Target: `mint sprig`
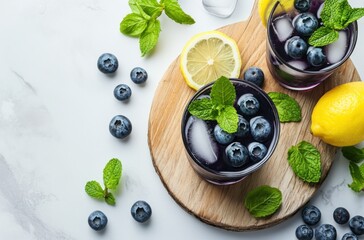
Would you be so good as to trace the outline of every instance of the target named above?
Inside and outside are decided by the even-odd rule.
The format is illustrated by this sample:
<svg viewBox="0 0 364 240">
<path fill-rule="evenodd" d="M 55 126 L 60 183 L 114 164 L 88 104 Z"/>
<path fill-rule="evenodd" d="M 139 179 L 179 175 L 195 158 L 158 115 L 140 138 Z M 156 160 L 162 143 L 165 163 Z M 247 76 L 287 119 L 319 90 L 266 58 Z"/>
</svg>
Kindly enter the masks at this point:
<svg viewBox="0 0 364 240">
<path fill-rule="evenodd" d="M 247 195 L 244 201 L 244 204 L 250 214 L 257 218 L 266 217 L 271 215 L 276 212 L 281 205 L 282 201 L 282 195 L 281 191 L 277 188 L 272 187 L 264 185 L 256 188 L 250 191 Z"/>
<path fill-rule="evenodd" d="M 115 199 L 114 195 L 108 190 L 116 190 L 120 180 L 122 172 L 122 165 L 119 159 L 113 158 L 106 165 L 103 171 L 103 176 L 104 188 L 101 187 L 101 184 L 94 180 L 87 182 L 85 186 L 85 190 L 88 195 L 93 198 L 101 200 L 104 199 L 107 204 L 111 205 L 115 205 Z"/>
<path fill-rule="evenodd" d="M 165 11 L 165 14 L 174 21 L 181 24 L 194 24 L 195 22 L 193 18 L 189 15 L 184 12 L 180 6 L 177 0 L 160 0 L 160 3 L 156 0 L 129 0 L 129 5 L 132 11 L 132 12 L 124 17 L 120 24 L 120 32 L 128 36 L 135 37 L 139 37 L 139 45 L 142 56 L 149 54 L 156 46 L 159 38 L 159 34 L 161 30 L 160 22 L 157 18 Z"/>
<path fill-rule="evenodd" d="M 350 162 L 349 169 L 350 169 L 350 173 L 352 177 L 353 181 L 352 183 L 348 185 L 353 191 L 358 192 L 363 191 L 364 189 L 364 164 L 362 164 L 359 166 L 355 163 L 354 162 Z"/>
<path fill-rule="evenodd" d="M 364 148 L 358 148 L 353 146 L 349 146 L 347 147 L 343 147 L 342 150 L 343 156 L 349 160 L 356 163 L 359 163 L 364 160 Z"/>
<path fill-rule="evenodd" d="M 285 122 L 300 122 L 302 118 L 301 115 L 301 108 L 297 101 L 293 98 L 286 94 L 278 92 L 269 92 L 268 95 L 271 99 L 276 107 L 278 112 L 280 122 L 284 123 Z"/>
<path fill-rule="evenodd" d="M 339 37 L 338 31 L 345 29 L 351 23 L 359 19 L 364 16 L 364 8 L 352 8 L 347 0 L 325 0 L 323 9 L 320 15 L 323 23 L 323 25 L 314 32 L 311 36 L 308 41 L 309 44 L 316 47 L 320 47 L 328 45 L 336 41 Z"/>
<path fill-rule="evenodd" d="M 238 115 L 236 110 L 233 105 L 236 97 L 236 91 L 234 86 L 227 77 L 223 76 L 216 80 L 211 89 L 210 95 L 209 99 L 205 98 L 192 101 L 188 108 L 190 114 L 199 118 L 203 120 L 216 120 L 219 126 L 225 131 L 229 133 L 236 133 L 238 126 Z"/>
<path fill-rule="evenodd" d="M 301 179 L 306 182 L 311 183 L 316 183 L 320 181 L 321 175 L 321 161 L 320 152 L 310 142 L 303 141 L 296 145 L 297 146 L 292 146 L 288 151 L 288 162 L 295 174 Z"/>
</svg>

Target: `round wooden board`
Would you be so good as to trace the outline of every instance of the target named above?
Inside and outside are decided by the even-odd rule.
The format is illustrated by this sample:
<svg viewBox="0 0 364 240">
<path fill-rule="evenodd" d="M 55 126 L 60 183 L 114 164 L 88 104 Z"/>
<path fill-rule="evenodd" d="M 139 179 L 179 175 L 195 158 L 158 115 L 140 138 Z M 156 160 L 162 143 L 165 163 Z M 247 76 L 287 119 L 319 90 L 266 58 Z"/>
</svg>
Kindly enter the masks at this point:
<svg viewBox="0 0 364 240">
<path fill-rule="evenodd" d="M 302 121 L 298 123 L 289 123 L 281 124 L 281 132 L 278 145 L 270 160 L 259 170 L 239 183 L 228 186 L 215 186 L 203 180 L 194 172 L 187 159 L 181 137 L 181 122 L 182 114 L 187 103 L 195 92 L 187 86 L 180 71 L 178 57 L 173 61 L 164 75 L 157 88 L 150 112 L 148 140 L 154 166 L 168 192 L 180 206 L 204 222 L 221 228 L 238 231 L 253 230 L 269 227 L 283 221 L 299 210 L 313 195 L 318 189 L 326 177 L 332 164 L 336 149 L 324 143 L 310 134 L 310 118 L 313 107 L 323 93 L 337 85 L 347 82 L 361 80 L 350 59 L 343 65 L 328 79 L 324 83 L 313 90 L 306 92 L 296 92 L 285 89 L 276 83 L 270 74 L 266 64 L 266 30 L 262 25 L 257 13 L 257 1 L 253 9 L 252 14 L 248 20 L 223 27 L 219 30 L 233 38 L 238 44 L 242 58 L 242 66 L 241 75 L 249 66 L 258 66 L 264 71 L 265 75 L 264 91 L 269 92 L 274 91 L 286 93 L 295 98 L 302 108 Z M 303 140 L 310 142 L 318 148 L 321 153 L 322 169 L 322 177 L 320 183 L 312 185 L 305 183 L 295 176 L 287 161 L 287 152 L 290 147 Z M 284 196 L 281 208 L 269 218 L 257 219 L 251 216 L 244 207 L 243 200 L 248 191 L 260 185 L 268 185 L 279 188 Z"/>
</svg>

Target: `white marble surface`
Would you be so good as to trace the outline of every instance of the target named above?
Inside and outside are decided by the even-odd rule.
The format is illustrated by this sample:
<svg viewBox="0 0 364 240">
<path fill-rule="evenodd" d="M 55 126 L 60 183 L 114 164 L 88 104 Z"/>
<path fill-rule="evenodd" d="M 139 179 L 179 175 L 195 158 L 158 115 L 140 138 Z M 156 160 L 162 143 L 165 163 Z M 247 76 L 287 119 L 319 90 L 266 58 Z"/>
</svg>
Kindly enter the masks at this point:
<svg viewBox="0 0 364 240">
<path fill-rule="evenodd" d="M 0 185 L 0 239 L 129 239 L 294 239 L 294 231 L 301 221 L 298 215 L 272 228 L 260 231 L 239 233 L 226 231 L 204 224 L 180 208 L 168 194 L 154 170 L 147 143 L 147 131 L 149 111 L 156 87 L 168 65 L 180 52 L 186 41 L 197 32 L 215 29 L 247 18 L 254 1 L 238 1 L 237 9 L 229 18 L 223 19 L 208 15 L 199 1 L 180 0 L 182 7 L 195 18 L 197 24 L 190 26 L 179 25 L 169 20 L 165 15 L 161 16 L 162 30 L 158 46 L 152 56 L 145 58 L 140 57 L 137 40 L 119 34 L 119 22 L 129 11 L 127 0 L 66 0 L 62 1 L 50 0 L 1 0 L 0 17 Z M 345 206 L 354 214 L 364 214 L 362 194 L 354 194 L 346 185 L 351 182 L 347 162 L 339 153 L 329 176 L 312 202 L 323 210 L 323 222 L 333 223 L 331 212 L 338 206 Z M 87 180 L 102 180 L 102 170 L 106 162 L 113 157 L 121 158 L 123 165 L 122 185 L 117 196 L 117 206 L 111 207 L 88 197 L 83 190 Z M 129 117 L 133 124 L 133 133 L 127 141 L 119 141 L 111 136 L 108 130 L 108 122 L 115 114 L 123 114 Z M 95 62 L 102 52 L 113 52 L 119 59 L 120 67 L 115 77 L 110 78 L 99 72 Z M 150 224 L 141 225 L 134 221 L 130 214 L 130 206 L 139 198 L 148 201 L 154 210 Z M 110 219 L 107 228 L 103 233 L 94 232 L 87 224 L 88 214 L 97 209 L 104 211 Z M 125 104 L 117 101 L 112 94 L 114 87 L 121 82 L 132 86 L 133 94 L 129 103 Z M 129 80 L 129 71 L 136 66 L 144 67 L 149 73 L 147 84 L 141 88 Z M 363 79 L 364 63 L 361 58 L 364 51 L 364 39 L 361 33 L 352 59 Z M 359 5 L 361 1 L 351 0 L 352 4 Z M 363 30 L 364 21 L 360 19 L 359 24 Z M 338 228 L 340 236 L 346 228 Z"/>
</svg>

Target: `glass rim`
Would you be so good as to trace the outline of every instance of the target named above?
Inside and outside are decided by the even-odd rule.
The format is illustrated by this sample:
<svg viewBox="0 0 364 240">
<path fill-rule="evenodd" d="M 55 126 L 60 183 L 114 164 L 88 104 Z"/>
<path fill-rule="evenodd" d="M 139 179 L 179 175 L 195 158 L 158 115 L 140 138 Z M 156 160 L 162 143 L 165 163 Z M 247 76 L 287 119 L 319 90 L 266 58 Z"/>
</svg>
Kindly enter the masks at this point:
<svg viewBox="0 0 364 240">
<path fill-rule="evenodd" d="M 350 42 L 348 50 L 345 55 L 340 61 L 322 69 L 315 71 L 303 70 L 295 67 L 291 65 L 285 60 L 281 57 L 281 55 L 271 46 L 273 45 L 272 40 L 269 33 L 271 32 L 269 27 L 271 24 L 273 19 L 273 15 L 278 5 L 282 6 L 279 0 L 274 4 L 274 5 L 270 13 L 269 12 L 269 16 L 267 24 L 267 35 L 268 41 L 271 51 L 273 51 L 276 57 L 283 63 L 290 68 L 296 71 L 301 73 L 313 75 L 324 72 L 330 72 L 335 69 L 339 67 L 349 59 L 356 45 L 358 36 L 358 26 L 357 21 L 350 23 L 348 27 L 352 26 L 354 31 L 352 31 L 353 33 L 351 39 L 350 37 Z"/>
<path fill-rule="evenodd" d="M 259 162 L 239 171 L 216 171 L 207 167 L 199 162 L 188 146 L 188 142 L 186 138 L 185 128 L 187 121 L 187 116 L 191 116 L 188 111 L 188 107 L 191 103 L 194 100 L 198 97 L 207 89 L 213 85 L 215 81 L 207 84 L 199 89 L 188 102 L 186 106 L 182 116 L 181 127 L 181 131 L 184 147 L 188 154 L 191 159 L 201 168 L 209 174 L 212 174 L 218 178 L 241 178 L 246 176 L 254 172 L 263 166 L 270 158 L 278 144 L 280 133 L 280 123 L 279 119 L 278 112 L 273 102 L 270 98 L 266 92 L 265 92 L 259 87 L 254 84 L 244 80 L 236 78 L 228 78 L 231 82 L 240 84 L 244 84 L 258 92 L 268 103 L 269 106 L 271 107 L 274 119 L 273 128 L 275 132 L 273 134 L 272 140 L 268 148 L 266 156 L 261 160 Z"/>
</svg>

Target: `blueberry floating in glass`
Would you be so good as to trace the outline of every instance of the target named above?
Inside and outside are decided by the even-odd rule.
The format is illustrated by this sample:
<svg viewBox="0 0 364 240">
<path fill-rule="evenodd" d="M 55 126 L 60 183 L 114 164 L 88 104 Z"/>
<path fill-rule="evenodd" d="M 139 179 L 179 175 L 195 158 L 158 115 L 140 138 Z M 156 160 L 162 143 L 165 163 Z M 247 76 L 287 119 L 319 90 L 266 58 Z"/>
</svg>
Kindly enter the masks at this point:
<svg viewBox="0 0 364 240">
<path fill-rule="evenodd" d="M 308 47 L 307 43 L 301 38 L 297 36 L 295 36 L 289 39 L 288 39 L 285 45 L 285 50 L 287 55 L 294 59 L 299 59 L 303 58 L 306 54 Z"/>
<path fill-rule="evenodd" d="M 248 162 L 249 158 L 249 156 L 247 148 L 240 143 L 238 142 L 234 142 L 227 146 L 225 151 L 227 158 L 227 164 L 233 167 L 240 167 L 244 165 Z"/>
<path fill-rule="evenodd" d="M 311 36 L 313 33 L 318 27 L 319 23 L 317 19 L 313 14 L 309 13 L 301 13 L 294 18 L 293 22 L 293 26 L 300 36 L 305 36 L 303 37 Z"/>
<path fill-rule="evenodd" d="M 117 57 L 110 53 L 103 53 L 98 59 L 97 64 L 98 68 L 102 73 L 109 74 L 114 73 L 118 68 L 118 62 Z"/>
<path fill-rule="evenodd" d="M 260 108 L 260 104 L 258 100 L 252 95 L 254 94 L 247 93 L 245 94 L 244 94 L 238 99 L 237 103 L 239 107 L 240 112 L 245 116 L 251 116 L 257 114 Z"/>
</svg>

